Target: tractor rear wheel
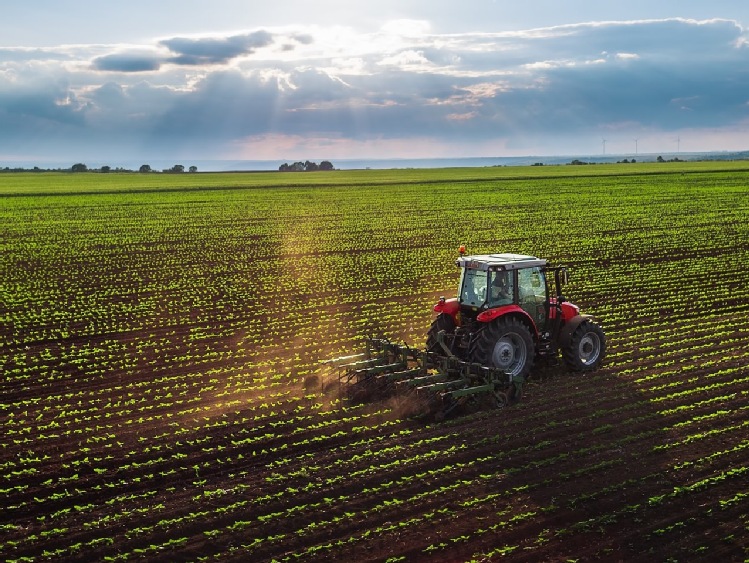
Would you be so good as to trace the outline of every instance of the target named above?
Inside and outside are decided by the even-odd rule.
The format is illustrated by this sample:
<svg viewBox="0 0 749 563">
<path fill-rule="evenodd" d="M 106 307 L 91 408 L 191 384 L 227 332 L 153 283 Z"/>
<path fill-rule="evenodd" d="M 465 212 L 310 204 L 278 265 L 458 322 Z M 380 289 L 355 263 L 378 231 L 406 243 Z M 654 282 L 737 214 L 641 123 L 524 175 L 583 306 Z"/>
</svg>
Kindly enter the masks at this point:
<svg viewBox="0 0 749 563">
<path fill-rule="evenodd" d="M 482 329 L 473 340 L 469 354 L 471 361 L 498 368 L 510 375 L 524 377 L 530 372 L 532 366 L 535 353 L 532 336 L 528 328 L 523 322 L 511 317 L 505 317 L 493 322 Z"/>
<path fill-rule="evenodd" d="M 437 336 L 439 332 L 444 330 L 445 334 L 451 334 L 455 332 L 455 322 L 452 316 L 441 312 L 433 321 L 427 334 L 426 348 L 428 352 L 434 352 L 441 355 L 447 355 L 445 351 L 440 345 Z"/>
<path fill-rule="evenodd" d="M 562 355 L 566 364 L 573 370 L 578 371 L 593 371 L 599 367 L 604 357 L 606 345 L 605 335 L 602 329 L 597 325 L 590 321 L 583 321 L 575 330 L 570 337 L 568 342 L 562 351 Z"/>
</svg>

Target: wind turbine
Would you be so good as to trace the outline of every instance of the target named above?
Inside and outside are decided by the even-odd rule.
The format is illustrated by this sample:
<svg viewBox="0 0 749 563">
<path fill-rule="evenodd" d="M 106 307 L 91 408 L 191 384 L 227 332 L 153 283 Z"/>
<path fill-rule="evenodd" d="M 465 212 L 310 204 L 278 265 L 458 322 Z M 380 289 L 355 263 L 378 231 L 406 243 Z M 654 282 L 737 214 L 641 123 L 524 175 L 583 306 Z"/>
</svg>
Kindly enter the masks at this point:
<svg viewBox="0 0 749 563">
<path fill-rule="evenodd" d="M 640 139 L 634 139 L 635 145 L 635 154 L 637 157 L 638 153 L 638 140 Z"/>
<path fill-rule="evenodd" d="M 606 153 L 606 144 L 607 140 L 606 139 L 602 139 L 603 155 L 607 154 Z"/>
</svg>

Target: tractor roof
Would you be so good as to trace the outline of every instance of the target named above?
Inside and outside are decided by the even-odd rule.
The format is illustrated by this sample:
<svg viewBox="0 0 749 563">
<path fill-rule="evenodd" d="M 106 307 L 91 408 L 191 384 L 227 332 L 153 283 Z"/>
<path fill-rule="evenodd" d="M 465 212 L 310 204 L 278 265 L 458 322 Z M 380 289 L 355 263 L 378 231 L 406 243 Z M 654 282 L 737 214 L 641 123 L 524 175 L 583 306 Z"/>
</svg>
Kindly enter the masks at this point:
<svg viewBox="0 0 749 563">
<path fill-rule="evenodd" d="M 542 267 L 547 265 L 547 261 L 533 256 L 506 253 L 494 254 L 463 256 L 457 259 L 456 265 L 460 267 L 483 270 L 510 270 L 533 267 Z"/>
</svg>

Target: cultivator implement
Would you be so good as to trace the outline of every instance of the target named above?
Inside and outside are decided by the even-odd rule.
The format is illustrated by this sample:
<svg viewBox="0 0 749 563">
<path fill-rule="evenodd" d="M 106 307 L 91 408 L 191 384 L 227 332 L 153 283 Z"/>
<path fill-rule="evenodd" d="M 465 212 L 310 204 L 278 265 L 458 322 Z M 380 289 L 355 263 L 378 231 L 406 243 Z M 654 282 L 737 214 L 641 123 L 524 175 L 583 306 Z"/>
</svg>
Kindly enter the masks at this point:
<svg viewBox="0 0 749 563">
<path fill-rule="evenodd" d="M 510 375 L 499 369 L 461 360 L 454 356 L 423 350 L 381 339 L 367 339 L 366 350 L 359 354 L 334 359 L 328 361 L 337 371 L 339 385 L 353 401 L 362 402 L 393 397 L 410 402 L 414 407 L 415 413 L 441 419 L 457 410 L 470 410 L 489 407 L 502 407 L 520 399 L 524 377 Z"/>
</svg>

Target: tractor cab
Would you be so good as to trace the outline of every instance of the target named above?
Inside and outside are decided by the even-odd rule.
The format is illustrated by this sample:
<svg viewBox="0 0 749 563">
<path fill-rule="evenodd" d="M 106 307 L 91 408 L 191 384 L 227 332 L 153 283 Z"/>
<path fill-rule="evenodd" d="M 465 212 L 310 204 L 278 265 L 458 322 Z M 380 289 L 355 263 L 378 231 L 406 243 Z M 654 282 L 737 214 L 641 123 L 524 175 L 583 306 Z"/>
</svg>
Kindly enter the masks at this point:
<svg viewBox="0 0 749 563">
<path fill-rule="evenodd" d="M 511 306 L 522 309 L 539 329 L 546 325 L 550 300 L 556 298 L 560 292 L 548 287 L 546 275 L 547 261 L 536 257 L 516 254 L 491 254 L 487 255 L 462 256 L 455 262 L 461 269 L 458 300 L 462 314 L 469 319 L 487 310 Z"/>
</svg>

